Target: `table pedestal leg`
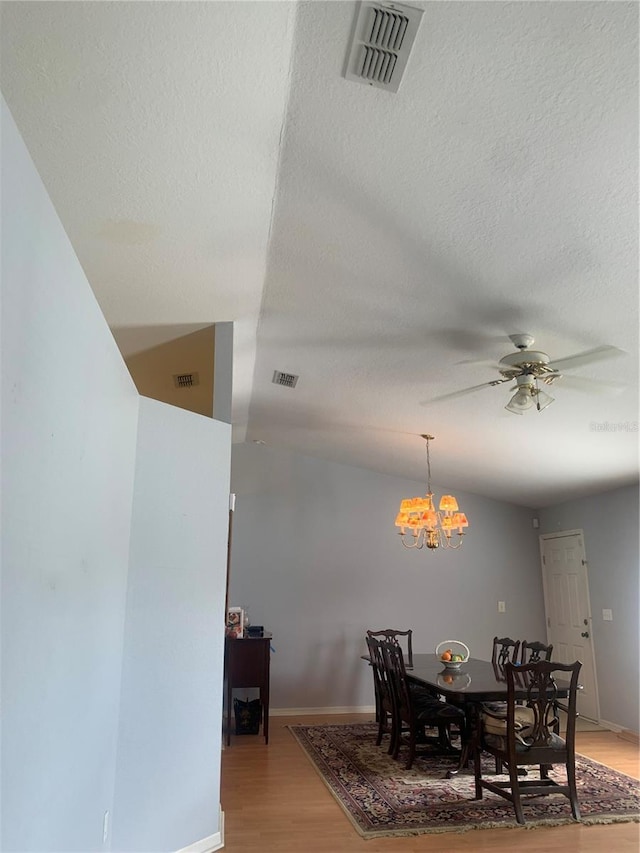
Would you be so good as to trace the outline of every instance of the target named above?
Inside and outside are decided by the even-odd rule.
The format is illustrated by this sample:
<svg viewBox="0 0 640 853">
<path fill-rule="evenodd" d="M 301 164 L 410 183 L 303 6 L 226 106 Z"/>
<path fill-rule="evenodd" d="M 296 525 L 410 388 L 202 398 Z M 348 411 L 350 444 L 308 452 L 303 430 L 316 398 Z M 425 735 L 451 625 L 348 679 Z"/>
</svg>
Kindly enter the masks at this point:
<svg viewBox="0 0 640 853">
<path fill-rule="evenodd" d="M 457 766 L 451 769 L 447 772 L 447 778 L 454 778 L 459 772 L 467 767 L 470 759 L 474 754 L 479 735 L 480 718 L 477 704 L 473 702 L 467 702 L 463 707 L 465 714 L 465 728 L 461 735 L 461 748 L 460 757 Z"/>
</svg>

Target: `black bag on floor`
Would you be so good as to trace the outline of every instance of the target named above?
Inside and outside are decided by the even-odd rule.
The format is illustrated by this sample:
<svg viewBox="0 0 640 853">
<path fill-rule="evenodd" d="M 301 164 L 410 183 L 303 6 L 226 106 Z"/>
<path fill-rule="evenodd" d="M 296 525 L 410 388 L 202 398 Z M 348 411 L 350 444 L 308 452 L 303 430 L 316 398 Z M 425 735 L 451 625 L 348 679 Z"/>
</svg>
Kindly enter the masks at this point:
<svg viewBox="0 0 640 853">
<path fill-rule="evenodd" d="M 262 711 L 260 699 L 248 700 L 243 701 L 236 698 L 234 700 L 234 707 L 236 726 L 236 735 L 251 734 L 258 734 L 261 720 L 261 711 Z"/>
</svg>

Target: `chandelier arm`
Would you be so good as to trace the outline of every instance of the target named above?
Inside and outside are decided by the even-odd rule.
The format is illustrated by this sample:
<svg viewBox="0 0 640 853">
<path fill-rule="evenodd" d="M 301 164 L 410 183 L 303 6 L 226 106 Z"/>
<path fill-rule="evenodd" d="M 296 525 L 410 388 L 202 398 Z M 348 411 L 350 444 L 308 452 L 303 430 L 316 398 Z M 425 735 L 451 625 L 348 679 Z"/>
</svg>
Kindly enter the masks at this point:
<svg viewBox="0 0 640 853">
<path fill-rule="evenodd" d="M 422 544 L 420 541 L 420 537 L 410 537 L 415 541 L 408 543 L 405 540 L 405 534 L 400 533 L 402 543 L 405 548 L 412 549 L 418 549 L 422 548 Z"/>
</svg>

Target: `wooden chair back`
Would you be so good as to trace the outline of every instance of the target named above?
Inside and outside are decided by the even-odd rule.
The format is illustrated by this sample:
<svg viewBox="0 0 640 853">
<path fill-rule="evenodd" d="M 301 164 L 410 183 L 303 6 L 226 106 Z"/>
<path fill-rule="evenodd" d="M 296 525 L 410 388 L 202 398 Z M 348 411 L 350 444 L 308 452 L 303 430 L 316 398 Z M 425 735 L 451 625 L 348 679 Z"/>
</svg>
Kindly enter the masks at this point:
<svg viewBox="0 0 640 853">
<path fill-rule="evenodd" d="M 397 629 L 383 629 L 379 630 L 367 630 L 367 637 L 381 638 L 381 640 L 395 643 L 401 646 L 404 642 L 405 666 L 413 667 L 412 633 L 412 629 L 403 630 Z M 400 638 L 405 638 L 401 643 Z"/>
<path fill-rule="evenodd" d="M 366 638 L 374 679 L 374 684 L 376 695 L 380 710 L 388 714 L 392 714 L 393 710 L 393 701 L 391 691 L 391 686 L 389 682 L 381 647 L 381 642 L 375 638 L 367 636 Z"/>
<path fill-rule="evenodd" d="M 544 764 L 563 763 L 566 753 L 574 750 L 577 709 L 578 676 L 582 665 L 580 661 L 570 664 L 542 660 L 519 665 L 507 663 L 505 669 L 507 680 L 507 740 L 513 740 L 515 761 L 519 764 Z M 532 732 L 525 736 L 527 749 L 524 753 L 515 750 L 516 739 L 509 737 L 509 720 L 514 717 L 519 702 L 533 710 L 534 720 Z M 567 711 L 567 726 L 564 750 L 558 748 L 557 738 L 558 708 Z M 559 699 L 556 677 L 570 680 L 569 695 L 567 699 Z M 515 691 L 526 689 L 526 699 L 515 699 Z M 541 754 L 544 760 L 539 760 Z"/>
<path fill-rule="evenodd" d="M 496 636 L 493 641 L 492 656 L 492 663 L 502 667 L 508 662 L 516 663 L 518 659 L 518 653 L 520 646 L 520 642 L 512 639 L 508 637 L 500 638 Z"/>
<path fill-rule="evenodd" d="M 552 656 L 553 648 L 552 644 L 547 645 L 538 641 L 527 642 L 529 641 L 522 641 L 520 649 L 520 664 L 533 663 L 542 660 L 550 661 Z"/>
<path fill-rule="evenodd" d="M 391 736 L 388 750 L 390 755 L 395 747 L 395 729 L 394 702 L 381 648 L 381 642 L 373 637 L 365 636 L 369 653 L 370 664 L 373 672 L 376 712 L 376 719 L 378 723 L 378 731 L 376 739 L 376 745 L 380 746 L 384 734 L 388 732 Z"/>
<path fill-rule="evenodd" d="M 389 641 L 382 641 L 380 645 L 387 677 L 394 705 L 394 711 L 398 720 L 410 723 L 412 706 L 410 691 L 406 675 L 406 668 L 403 650 L 397 642 Z"/>
</svg>

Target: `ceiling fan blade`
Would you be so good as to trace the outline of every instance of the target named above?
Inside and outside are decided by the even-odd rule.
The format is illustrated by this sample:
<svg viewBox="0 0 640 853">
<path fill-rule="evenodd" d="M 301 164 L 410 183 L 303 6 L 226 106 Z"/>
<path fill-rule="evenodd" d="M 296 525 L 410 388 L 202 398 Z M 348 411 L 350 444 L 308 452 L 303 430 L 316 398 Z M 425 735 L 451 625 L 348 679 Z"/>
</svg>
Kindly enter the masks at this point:
<svg viewBox="0 0 640 853">
<path fill-rule="evenodd" d="M 486 366 L 487 367 L 496 368 L 496 360 L 480 359 L 463 359 L 465 360 L 456 361 L 455 364 L 460 365 Z"/>
<path fill-rule="evenodd" d="M 627 383 L 605 380 L 595 380 L 584 377 L 565 374 L 558 381 L 558 386 L 554 385 L 551 387 L 555 388 L 562 386 L 589 393 L 614 395 L 623 391 L 629 387 Z"/>
<path fill-rule="evenodd" d="M 464 396 L 481 389 L 513 380 L 504 378 L 487 382 L 461 390 L 438 396 L 421 402 L 420 405 L 427 405 Z"/>
<path fill-rule="evenodd" d="M 612 346 L 601 346 L 578 354 L 550 362 L 549 367 L 555 370 L 562 371 L 567 368 L 571 368 L 606 359 L 626 355 L 624 351 Z"/>
</svg>

